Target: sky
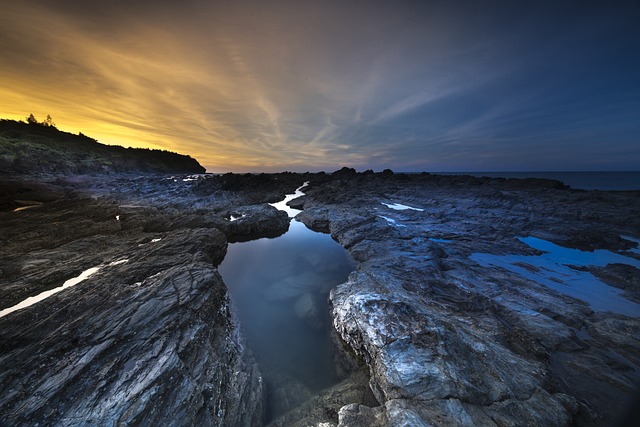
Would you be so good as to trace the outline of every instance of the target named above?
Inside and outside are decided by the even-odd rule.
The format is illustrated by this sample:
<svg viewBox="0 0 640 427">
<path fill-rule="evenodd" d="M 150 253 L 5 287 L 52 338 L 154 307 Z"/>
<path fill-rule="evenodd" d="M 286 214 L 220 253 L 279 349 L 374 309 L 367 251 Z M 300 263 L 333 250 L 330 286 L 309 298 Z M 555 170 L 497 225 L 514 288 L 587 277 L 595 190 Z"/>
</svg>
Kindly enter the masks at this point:
<svg viewBox="0 0 640 427">
<path fill-rule="evenodd" d="M 60 130 L 81 132 L 108 144 L 166 149 L 193 156 L 211 172 L 333 171 L 343 166 L 363 169 L 406 171 L 509 171 L 640 170 L 640 1 L 374 1 L 312 1 L 116 0 L 93 2 L 82 0 L 5 0 L 0 15 L 0 118 L 23 119 L 32 113 L 41 121 L 49 113 Z"/>
</svg>

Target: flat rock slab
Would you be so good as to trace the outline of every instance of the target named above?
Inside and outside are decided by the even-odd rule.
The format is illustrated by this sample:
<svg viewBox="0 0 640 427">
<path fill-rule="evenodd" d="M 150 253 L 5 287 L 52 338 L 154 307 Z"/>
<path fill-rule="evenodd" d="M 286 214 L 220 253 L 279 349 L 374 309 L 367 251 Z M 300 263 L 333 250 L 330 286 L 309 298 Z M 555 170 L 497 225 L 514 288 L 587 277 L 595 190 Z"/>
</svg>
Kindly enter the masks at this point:
<svg viewBox="0 0 640 427">
<path fill-rule="evenodd" d="M 345 341 L 369 363 L 372 388 L 382 407 L 370 410 L 354 407 L 343 410 L 345 425 L 364 424 L 368 421 L 390 425 L 468 426 L 523 425 L 549 426 L 572 425 L 609 426 L 627 410 L 640 379 L 640 317 L 594 310 L 589 304 L 509 270 L 481 265 L 471 259 L 473 253 L 538 255 L 542 253 L 517 238 L 533 236 L 567 247 L 583 250 L 605 249 L 638 260 L 636 244 L 619 236 L 640 236 L 640 192 L 596 192 L 574 191 L 557 182 L 542 180 L 495 180 L 484 178 L 413 175 L 353 174 L 349 177 L 333 176 L 311 183 L 305 192 L 304 211 L 297 217 L 311 228 L 330 232 L 358 262 L 358 271 L 331 292 L 335 327 Z M 636 296 L 640 270 L 632 266 L 596 269 L 595 273 L 623 289 L 628 297 Z"/>
</svg>

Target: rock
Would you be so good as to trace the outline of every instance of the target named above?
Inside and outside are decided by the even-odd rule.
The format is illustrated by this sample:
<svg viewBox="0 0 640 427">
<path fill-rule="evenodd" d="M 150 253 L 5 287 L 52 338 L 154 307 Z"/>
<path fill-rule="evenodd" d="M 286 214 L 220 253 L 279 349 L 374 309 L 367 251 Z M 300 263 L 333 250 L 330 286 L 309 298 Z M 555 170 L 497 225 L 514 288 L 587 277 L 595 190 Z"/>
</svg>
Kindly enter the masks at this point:
<svg viewBox="0 0 640 427">
<path fill-rule="evenodd" d="M 318 209 L 314 209 L 313 213 L 311 215 L 308 209 L 298 214 L 296 217 L 297 220 L 304 223 L 308 228 L 314 231 L 324 233 L 330 233 L 329 224 L 329 218 L 328 220 L 329 211 L 326 209 L 322 210 Z"/>
<path fill-rule="evenodd" d="M 229 221 L 227 225 L 223 227 L 228 237 L 230 242 L 238 242 L 252 240 L 259 238 L 272 238 L 283 234 L 288 230 L 289 226 L 290 220 L 286 212 L 280 211 L 273 207 L 265 204 L 266 205 L 246 206 L 234 210 L 233 213 L 238 219 L 233 221 Z M 230 212 L 229 217 L 232 217 Z"/>
<path fill-rule="evenodd" d="M 312 229 L 329 233 L 349 251 L 358 266 L 348 281 L 331 290 L 332 319 L 336 332 L 336 370 L 346 381 L 318 395 L 291 383 L 276 385 L 270 397 L 282 398 L 284 413 L 272 425 L 576 425 L 595 426 L 614 425 L 637 393 L 640 359 L 640 317 L 596 310 L 586 302 L 550 288 L 523 274 L 474 261 L 473 254 L 538 256 L 542 253 L 517 238 L 531 236 L 579 249 L 607 249 L 638 260 L 634 242 L 620 236 L 640 237 L 640 192 L 576 192 L 556 181 L 499 179 L 400 173 L 360 174 L 349 168 L 330 175 L 292 174 L 189 177 L 123 176 L 63 179 L 52 183 L 52 197 L 39 197 L 41 207 L 0 214 L 0 309 L 56 286 L 90 268 L 101 268 L 93 276 L 29 309 L 0 318 L 0 423 L 19 425 L 38 423 L 73 423 L 82 416 L 94 423 L 158 424 L 170 419 L 190 424 L 261 425 L 266 387 L 239 331 L 216 267 L 224 255 L 227 242 L 285 232 L 290 220 L 268 205 L 310 180 L 298 219 Z M 624 290 L 631 299 L 637 292 L 638 268 L 614 264 L 603 267 L 579 267 Z M 294 298 L 301 315 L 313 317 L 316 286 L 310 291 L 299 277 L 267 291 L 272 298 Z M 13 206 L 15 195 L 0 191 L 0 205 Z M 543 269 L 524 263 L 520 266 L 531 275 Z M 293 262 L 317 266 L 315 258 Z M 396 203 L 415 208 L 395 211 Z M 356 368 L 365 363 L 369 376 Z"/>
<path fill-rule="evenodd" d="M 304 200 L 305 200 L 304 196 L 301 196 L 294 199 L 293 199 L 287 203 L 288 206 L 294 209 L 302 210 L 304 207 Z"/>
<path fill-rule="evenodd" d="M 590 309 L 588 304 L 506 270 L 480 266 L 468 258 L 472 253 L 483 252 L 495 254 L 538 254 L 515 237 L 537 236 L 556 242 L 588 242 L 591 248 L 625 251 L 631 246 L 620 235 L 640 236 L 640 192 L 597 193 L 594 197 L 556 182 L 425 175 L 378 174 L 348 181 L 339 176 L 310 186 L 305 197 L 304 212 L 296 217 L 310 227 L 328 229 L 358 262 L 358 271 L 331 292 L 334 324 L 341 337 L 369 364 L 372 390 L 382 406 L 387 425 L 571 425 L 576 422 L 586 425 L 608 425 L 634 394 L 639 378 L 635 369 L 640 348 L 640 337 L 633 332 L 640 319 Z M 633 289 L 638 269 L 606 267 L 610 281 L 623 278 L 626 288 Z M 397 211 L 381 203 L 398 203 L 422 209 Z M 350 197 L 336 195 L 340 191 Z"/>
<path fill-rule="evenodd" d="M 301 427 L 327 425 L 334 426 L 338 425 L 340 415 L 345 405 L 352 406 L 363 405 L 359 413 L 361 421 L 370 421 L 374 418 L 364 416 L 376 412 L 376 410 L 367 407 L 377 405 L 367 386 L 368 375 L 361 367 L 336 385 L 315 395 L 309 397 L 300 404 L 269 423 L 268 427 Z M 349 421 L 357 418 L 348 414 L 343 417 Z M 341 422 L 340 426 L 363 425 L 368 424 L 350 424 Z"/>
<path fill-rule="evenodd" d="M 339 419 L 338 427 L 381 427 L 387 425 L 388 421 L 382 408 L 372 408 L 354 403 L 342 407 L 338 413 Z"/>
<path fill-rule="evenodd" d="M 10 314 L 0 319 L 2 373 L 0 382 L 3 392 L 0 398 L 0 420 L 11 425 L 33 425 L 35 420 L 71 425 L 162 424 L 168 419 L 179 419 L 185 424 L 230 425 L 259 425 L 262 417 L 262 388 L 259 370 L 247 352 L 228 310 L 229 302 L 225 287 L 211 260 L 220 257 L 209 252 L 224 251 L 225 239 L 201 229 L 187 238 L 194 250 L 190 253 L 179 233 L 163 237 L 162 243 L 142 254 L 131 254 L 127 262 L 102 265 L 97 273 L 64 293 L 57 294 L 28 309 Z"/>
<path fill-rule="evenodd" d="M 357 173 L 355 169 L 354 168 L 342 167 L 341 169 L 334 172 L 332 174 L 333 177 L 344 178 L 350 178 L 355 177 Z"/>
<path fill-rule="evenodd" d="M 203 200 L 189 193 L 195 182 L 151 176 L 131 178 L 121 176 L 116 178 L 68 179 L 53 185 L 52 195 L 37 209 L 0 213 L 0 235 L 5 243 L 0 250 L 0 309 L 9 307 L 25 298 L 59 286 L 89 268 L 98 268 L 91 277 L 30 307 L 0 318 L 0 424 L 17 426 L 38 423 L 73 425 L 158 425 L 178 419 L 181 425 L 262 425 L 266 392 L 259 368 L 247 348 L 231 309 L 226 288 L 216 269 L 226 253 L 227 237 L 271 234 L 275 228 L 287 228 L 289 219 L 268 205 L 253 206 L 240 196 Z M 239 228 L 229 229 L 220 207 L 250 213 Z"/>
<path fill-rule="evenodd" d="M 21 207 L 32 205 L 37 205 L 38 203 L 49 202 L 56 200 L 65 195 L 60 188 L 41 182 L 30 180 L 9 179 L 0 183 L 0 211 L 6 211 Z"/>
<path fill-rule="evenodd" d="M 632 265 L 612 263 L 602 267 L 584 267 L 580 269 L 588 271 L 610 286 L 617 287 L 624 290 L 627 299 L 640 303 L 640 270 Z"/>
</svg>

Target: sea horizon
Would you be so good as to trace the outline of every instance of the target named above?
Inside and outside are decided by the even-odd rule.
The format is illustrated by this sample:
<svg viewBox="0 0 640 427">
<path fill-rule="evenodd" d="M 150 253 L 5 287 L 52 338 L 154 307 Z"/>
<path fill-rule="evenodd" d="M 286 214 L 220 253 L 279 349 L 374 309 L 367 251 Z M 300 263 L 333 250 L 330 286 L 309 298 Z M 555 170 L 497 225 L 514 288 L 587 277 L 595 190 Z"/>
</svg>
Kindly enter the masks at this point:
<svg viewBox="0 0 640 427">
<path fill-rule="evenodd" d="M 533 178 L 552 179 L 560 181 L 574 189 L 589 190 L 628 191 L 640 190 L 640 171 L 517 171 L 506 171 L 504 172 L 429 172 L 438 175 L 467 175 L 480 177 L 505 178 Z"/>
</svg>

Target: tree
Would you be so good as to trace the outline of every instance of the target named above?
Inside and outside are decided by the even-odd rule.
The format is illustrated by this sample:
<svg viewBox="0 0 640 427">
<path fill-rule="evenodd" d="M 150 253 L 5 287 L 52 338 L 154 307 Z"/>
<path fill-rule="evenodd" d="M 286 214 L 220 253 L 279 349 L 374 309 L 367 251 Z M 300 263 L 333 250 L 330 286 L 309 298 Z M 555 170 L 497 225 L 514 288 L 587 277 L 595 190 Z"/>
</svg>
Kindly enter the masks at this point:
<svg viewBox="0 0 640 427">
<path fill-rule="evenodd" d="M 51 115 L 47 115 L 46 119 L 44 121 L 40 122 L 37 120 L 33 114 L 30 114 L 26 119 L 27 123 L 30 124 L 37 124 L 43 126 L 49 127 L 56 128 L 55 124 L 52 119 Z"/>
<path fill-rule="evenodd" d="M 55 124 L 52 119 L 50 115 L 47 115 L 47 118 L 41 123 L 45 126 L 47 126 L 55 128 Z"/>
</svg>

